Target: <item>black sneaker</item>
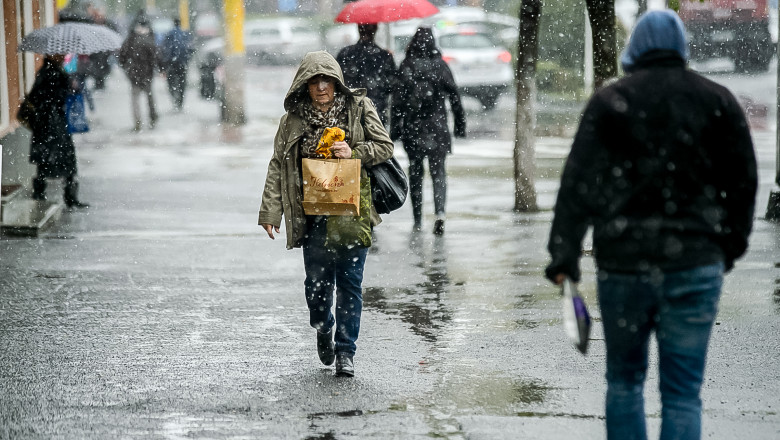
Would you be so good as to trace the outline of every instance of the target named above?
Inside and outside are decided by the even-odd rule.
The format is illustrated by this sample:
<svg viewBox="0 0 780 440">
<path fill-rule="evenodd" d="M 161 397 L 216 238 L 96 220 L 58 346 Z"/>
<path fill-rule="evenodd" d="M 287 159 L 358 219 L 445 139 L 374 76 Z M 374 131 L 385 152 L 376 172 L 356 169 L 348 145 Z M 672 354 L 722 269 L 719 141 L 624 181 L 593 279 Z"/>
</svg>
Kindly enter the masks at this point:
<svg viewBox="0 0 780 440">
<path fill-rule="evenodd" d="M 444 219 L 437 219 L 434 224 L 433 233 L 438 236 L 442 236 L 444 233 Z"/>
<path fill-rule="evenodd" d="M 317 349 L 319 358 L 324 365 L 332 365 L 334 361 L 335 357 L 333 337 L 332 330 L 330 332 L 324 333 L 317 332 Z"/>
<path fill-rule="evenodd" d="M 354 377 L 354 371 L 353 358 L 350 356 L 339 354 L 336 358 L 336 370 L 335 375 L 339 377 Z"/>
</svg>

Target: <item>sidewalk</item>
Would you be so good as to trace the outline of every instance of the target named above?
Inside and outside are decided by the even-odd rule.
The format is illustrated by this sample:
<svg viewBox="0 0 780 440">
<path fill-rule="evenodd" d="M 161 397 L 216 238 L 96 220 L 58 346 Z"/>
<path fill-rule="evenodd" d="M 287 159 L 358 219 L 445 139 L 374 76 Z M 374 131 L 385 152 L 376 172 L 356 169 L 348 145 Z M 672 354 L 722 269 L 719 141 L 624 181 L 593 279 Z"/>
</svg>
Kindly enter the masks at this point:
<svg viewBox="0 0 780 440">
<path fill-rule="evenodd" d="M 132 134 L 128 85 L 116 70 L 105 92 L 97 95 L 92 132 L 76 137 L 83 197 L 92 206 L 85 212 L 64 212 L 60 221 L 36 240 L 0 239 L 0 372 L 0 437 L 57 438 L 237 438 L 344 439 L 357 438 L 538 439 L 603 438 L 604 350 L 595 293 L 593 260 L 585 258 L 581 287 L 595 319 L 590 351 L 585 358 L 566 342 L 561 323 L 559 291 L 541 276 L 548 259 L 545 248 L 559 176 L 569 139 L 537 138 L 538 214 L 513 213 L 512 142 L 480 139 L 456 140 L 448 162 L 449 188 L 447 231 L 443 237 L 434 237 L 430 182 L 426 179 L 424 231 L 413 235 L 409 205 L 383 218 L 365 266 L 363 318 L 354 381 L 340 380 L 318 362 L 304 303 L 301 252 L 286 250 L 283 238 L 271 242 L 256 224 L 257 210 L 289 72 L 269 70 L 252 82 L 242 143 L 221 143 L 217 103 L 201 101 L 192 86 L 185 101 L 186 113 L 173 113 L 162 80 L 155 85 L 161 118 L 157 128 Z M 780 298 L 775 280 L 780 279 L 780 226 L 757 219 L 748 254 L 727 278 L 718 323 L 714 331 L 704 393 L 704 438 L 770 440 L 780 437 L 777 397 L 780 393 Z M 774 176 L 774 132 L 755 133 L 760 161 L 761 190 L 757 215 L 762 216 Z M 649 436 L 657 437 L 661 417 L 654 361 L 646 387 Z"/>
</svg>

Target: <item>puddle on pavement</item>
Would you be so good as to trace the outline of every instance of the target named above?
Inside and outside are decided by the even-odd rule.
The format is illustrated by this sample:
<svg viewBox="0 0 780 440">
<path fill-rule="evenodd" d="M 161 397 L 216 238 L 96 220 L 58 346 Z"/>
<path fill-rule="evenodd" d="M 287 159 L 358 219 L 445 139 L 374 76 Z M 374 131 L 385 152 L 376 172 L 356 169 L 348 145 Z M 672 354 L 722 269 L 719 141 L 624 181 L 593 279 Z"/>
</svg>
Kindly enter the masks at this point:
<svg viewBox="0 0 780 440">
<path fill-rule="evenodd" d="M 515 415 L 518 417 L 537 418 L 544 418 L 551 417 L 560 418 L 579 419 L 583 419 L 604 420 L 606 416 L 600 415 L 572 414 L 570 413 L 555 413 L 533 412 L 519 412 Z"/>
<path fill-rule="evenodd" d="M 352 417 L 361 416 L 365 413 L 361 410 L 356 410 L 352 410 L 339 412 L 325 412 L 309 414 L 307 418 L 311 420 L 316 419 L 320 419 L 334 417 Z"/>
<path fill-rule="evenodd" d="M 364 288 L 363 298 L 364 302 L 364 308 L 379 310 L 387 314 L 400 316 L 401 320 L 411 326 L 411 331 L 428 342 L 435 343 L 438 339 L 438 335 L 441 327 L 452 319 L 451 313 L 443 304 L 441 298 L 441 292 L 437 293 L 440 288 L 434 283 L 422 283 L 419 287 L 422 292 L 415 289 L 387 289 L 380 287 L 372 287 Z"/>
<path fill-rule="evenodd" d="M 545 402 L 552 387 L 540 380 L 482 374 L 465 376 L 450 377 L 444 388 L 437 391 L 437 399 L 445 401 L 449 400 L 458 408 L 472 411 L 476 408 L 482 408 L 486 413 L 498 415 L 514 415 L 518 410 L 529 405 L 537 405 Z M 434 405 L 447 404 L 441 401 L 431 403 Z"/>
<path fill-rule="evenodd" d="M 773 295 L 773 301 L 775 308 L 775 312 L 780 315 L 780 287 L 776 287 L 774 292 Z M 776 285 L 780 286 L 780 279 L 776 279 Z"/>
<path fill-rule="evenodd" d="M 308 436 L 303 439 L 305 440 L 337 440 L 337 438 L 333 432 L 332 431 L 326 433 L 314 436 Z"/>
<path fill-rule="evenodd" d="M 325 412 L 309 414 L 307 417 L 310 422 L 309 429 L 316 432 L 320 427 L 314 421 L 332 418 L 346 418 L 364 416 L 364 411 L 355 409 L 357 410 L 342 411 L 340 412 Z M 337 438 L 333 432 L 333 430 L 325 433 L 320 433 L 305 437 L 305 440 L 336 440 Z"/>
</svg>

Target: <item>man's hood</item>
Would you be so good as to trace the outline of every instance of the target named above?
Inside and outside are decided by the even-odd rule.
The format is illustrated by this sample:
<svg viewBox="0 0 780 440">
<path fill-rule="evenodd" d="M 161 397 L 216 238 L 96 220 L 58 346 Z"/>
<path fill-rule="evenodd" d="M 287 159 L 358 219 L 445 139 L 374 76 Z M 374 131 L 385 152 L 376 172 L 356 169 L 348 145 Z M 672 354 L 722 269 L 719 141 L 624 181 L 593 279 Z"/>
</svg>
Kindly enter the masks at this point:
<svg viewBox="0 0 780 440">
<path fill-rule="evenodd" d="M 666 9 L 650 11 L 642 15 L 638 21 L 632 33 L 628 45 L 621 56 L 621 63 L 625 72 L 631 72 L 636 65 L 638 59 L 649 52 L 658 51 L 669 51 L 678 55 L 686 64 L 689 58 L 688 47 L 684 25 L 678 15 L 674 11 Z"/>
<path fill-rule="evenodd" d="M 345 86 L 343 74 L 339 65 L 335 58 L 326 51 L 308 52 L 302 60 L 284 100 L 284 107 L 286 111 L 290 111 L 296 108 L 299 103 L 308 98 L 308 90 L 307 83 L 309 79 L 317 75 L 325 75 L 336 79 L 336 90 L 348 96 L 353 96 L 357 94 Z"/>
</svg>

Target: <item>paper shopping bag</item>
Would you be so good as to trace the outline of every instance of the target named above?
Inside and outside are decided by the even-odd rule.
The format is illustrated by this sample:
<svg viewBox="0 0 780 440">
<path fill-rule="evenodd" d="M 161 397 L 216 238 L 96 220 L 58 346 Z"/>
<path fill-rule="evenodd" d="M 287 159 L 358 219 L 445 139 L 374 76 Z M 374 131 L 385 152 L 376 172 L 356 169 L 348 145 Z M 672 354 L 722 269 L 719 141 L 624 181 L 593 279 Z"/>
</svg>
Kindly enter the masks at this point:
<svg viewBox="0 0 780 440">
<path fill-rule="evenodd" d="M 341 215 L 356 216 L 360 214 L 360 181 L 361 161 L 357 159 L 311 159 L 303 158 L 302 163 L 303 191 L 303 207 L 306 215 Z"/>
</svg>

